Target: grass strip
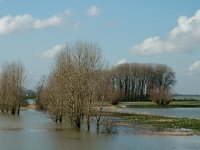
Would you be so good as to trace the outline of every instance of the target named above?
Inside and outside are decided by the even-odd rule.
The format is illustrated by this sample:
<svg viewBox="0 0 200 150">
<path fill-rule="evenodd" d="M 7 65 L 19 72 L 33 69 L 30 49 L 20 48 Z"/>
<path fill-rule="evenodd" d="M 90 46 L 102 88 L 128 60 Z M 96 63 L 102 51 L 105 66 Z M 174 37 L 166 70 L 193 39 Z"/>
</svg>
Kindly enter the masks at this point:
<svg viewBox="0 0 200 150">
<path fill-rule="evenodd" d="M 196 108 L 200 107 L 200 101 L 175 101 L 171 102 L 169 105 L 163 106 L 157 105 L 156 103 L 152 102 L 132 102 L 127 105 L 128 108 Z"/>
<path fill-rule="evenodd" d="M 125 120 L 130 121 L 133 123 L 136 123 L 150 125 L 161 128 L 169 128 L 178 129 L 182 128 L 196 130 L 196 131 L 200 131 L 200 120 L 198 119 L 179 118 L 168 117 L 160 116 L 151 115 L 141 114 L 140 114 L 122 114 L 122 116 Z"/>
</svg>

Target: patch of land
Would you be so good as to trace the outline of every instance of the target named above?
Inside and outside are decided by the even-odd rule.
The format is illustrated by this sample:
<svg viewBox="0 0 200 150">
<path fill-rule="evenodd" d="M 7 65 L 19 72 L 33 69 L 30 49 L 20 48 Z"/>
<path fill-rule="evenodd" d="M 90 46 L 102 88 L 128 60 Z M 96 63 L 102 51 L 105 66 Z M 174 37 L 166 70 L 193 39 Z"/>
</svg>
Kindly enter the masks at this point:
<svg viewBox="0 0 200 150">
<path fill-rule="evenodd" d="M 196 108 L 200 107 L 200 101 L 172 101 L 169 105 L 163 106 L 155 104 L 157 103 L 151 102 L 131 102 L 121 103 L 121 105 L 119 105 L 123 107 L 125 106 L 129 108 Z"/>
<path fill-rule="evenodd" d="M 177 135 L 181 136 L 190 135 L 200 135 L 200 119 L 183 118 L 169 117 L 164 116 L 154 115 L 139 113 L 125 113 L 116 108 L 119 107 L 128 107 L 130 103 L 123 103 L 123 106 L 121 103 L 120 106 L 106 106 L 105 109 L 107 113 L 105 113 L 109 116 L 119 117 L 122 120 L 118 124 L 122 126 L 133 127 L 137 126 L 138 128 L 138 133 L 144 134 L 165 135 Z M 199 105 L 199 101 L 198 103 L 190 102 L 176 102 L 172 104 L 175 105 L 188 105 L 186 106 L 193 105 Z M 131 102 L 131 104 L 135 103 L 136 105 L 140 104 L 139 105 L 137 108 L 141 108 L 139 106 L 148 104 L 151 105 L 157 105 L 151 102 Z"/>
<path fill-rule="evenodd" d="M 198 119 L 179 118 L 170 117 L 158 116 L 154 115 L 138 114 L 122 114 L 120 115 L 128 121 L 133 123 L 144 124 L 154 126 L 159 128 L 163 128 L 180 129 L 191 129 L 195 131 L 200 131 L 200 120 Z"/>
<path fill-rule="evenodd" d="M 35 109 L 39 109 L 39 105 L 34 104 L 30 104 L 26 106 L 22 106 L 20 109 L 20 110 L 24 110 Z"/>
<path fill-rule="evenodd" d="M 169 117 L 160 116 L 154 115 L 142 114 L 138 114 L 134 113 L 130 114 L 115 112 L 110 112 L 105 115 L 110 116 L 111 116 L 120 118 L 120 120 L 121 121 L 116 124 L 120 126 L 125 126 L 128 128 L 138 128 L 136 133 L 139 134 L 147 134 L 160 135 L 164 135 L 181 136 L 200 135 L 200 120 L 198 119 L 179 118 Z"/>
</svg>

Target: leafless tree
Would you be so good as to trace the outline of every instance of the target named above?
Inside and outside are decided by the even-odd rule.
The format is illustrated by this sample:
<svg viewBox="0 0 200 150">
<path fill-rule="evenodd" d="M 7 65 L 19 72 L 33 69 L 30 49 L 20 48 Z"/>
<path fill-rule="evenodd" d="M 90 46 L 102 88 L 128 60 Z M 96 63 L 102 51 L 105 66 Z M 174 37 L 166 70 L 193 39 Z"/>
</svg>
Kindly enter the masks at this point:
<svg viewBox="0 0 200 150">
<path fill-rule="evenodd" d="M 100 126 L 102 122 L 103 114 L 104 112 L 103 107 L 105 103 L 108 99 L 110 89 L 111 90 L 112 90 L 111 85 L 109 78 L 109 74 L 108 70 L 102 70 L 100 74 L 99 75 L 98 79 L 97 79 L 95 84 L 95 88 L 93 89 L 95 94 L 95 100 L 93 104 L 94 104 L 93 107 L 93 116 L 95 120 L 96 125 L 96 129 L 98 133 L 99 132 Z"/>
<path fill-rule="evenodd" d="M 151 89 L 150 90 L 150 94 L 149 92 L 150 96 L 150 100 L 153 100 L 151 101 L 158 103 L 156 104 L 160 105 L 164 106 L 169 104 L 172 98 L 172 95 L 169 88 L 159 87 L 155 87 Z"/>
<path fill-rule="evenodd" d="M 42 105 L 42 101 L 43 97 L 42 99 L 43 93 L 46 93 L 42 91 L 44 90 L 44 89 L 45 79 L 46 81 L 46 76 L 42 76 L 41 80 L 39 81 L 36 87 L 36 93 L 37 93 L 36 97 L 37 103 L 40 107 L 41 110 L 45 109 L 44 108 L 43 103 Z"/>
<path fill-rule="evenodd" d="M 46 92 L 53 96 L 48 98 L 48 105 L 53 104 L 52 111 L 49 106 L 47 111 L 54 112 L 59 109 L 59 114 L 66 115 L 72 126 L 80 128 L 82 121 L 83 116 L 87 116 L 87 123 L 89 128 L 90 119 L 91 115 L 92 102 L 94 101 L 94 86 L 98 75 L 101 71 L 103 62 L 101 58 L 100 49 L 97 44 L 85 42 L 77 42 L 73 45 L 66 45 L 63 51 L 62 51 L 57 55 L 56 60 L 55 66 L 53 68 L 47 83 L 47 88 Z"/>
<path fill-rule="evenodd" d="M 113 133 L 115 128 L 116 128 L 116 122 L 113 118 L 107 117 L 106 116 L 103 120 L 102 126 L 103 124 L 103 130 L 104 132 L 109 134 Z"/>
<path fill-rule="evenodd" d="M 18 62 L 7 63 L 3 66 L 3 70 L 1 74 L 1 84 L 0 82 L 1 91 L 0 95 L 1 103 L 2 108 L 1 109 L 2 112 L 6 111 L 8 114 L 9 110 L 14 116 L 17 111 L 18 116 L 20 113 L 20 109 L 21 103 L 23 99 L 23 92 L 24 74 L 25 70 L 23 65 L 21 61 L 16 61 Z"/>
<path fill-rule="evenodd" d="M 154 78 L 151 89 L 150 90 L 150 100 L 154 101 L 155 102 L 160 105 L 168 105 L 170 103 L 171 99 L 171 89 L 176 82 L 175 78 L 175 74 L 173 70 L 169 67 L 165 65 L 157 65 L 154 72 Z"/>
</svg>

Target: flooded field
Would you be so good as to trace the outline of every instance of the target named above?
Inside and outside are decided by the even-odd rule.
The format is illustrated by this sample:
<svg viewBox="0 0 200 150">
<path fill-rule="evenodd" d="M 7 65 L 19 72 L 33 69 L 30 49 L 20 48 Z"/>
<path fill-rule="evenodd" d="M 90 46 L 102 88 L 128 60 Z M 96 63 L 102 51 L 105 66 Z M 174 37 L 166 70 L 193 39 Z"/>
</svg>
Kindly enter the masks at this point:
<svg viewBox="0 0 200 150">
<path fill-rule="evenodd" d="M 132 132 L 133 129 L 130 130 L 126 128 L 121 127 L 118 133 L 114 134 L 110 134 L 97 133 L 93 131 L 89 132 L 83 129 L 79 131 L 63 127 L 62 129 L 60 125 L 53 124 L 51 119 L 46 113 L 38 111 L 32 110 L 21 111 L 21 116 L 0 115 L 0 149 L 10 150 L 14 150 L 18 149 L 23 150 L 71 150 L 79 149 L 84 150 L 119 150 L 123 149 L 128 150 L 132 149 L 137 150 L 160 150 L 162 147 L 162 150 L 189 150 L 199 150 L 200 146 L 200 136 L 169 136 L 138 134 Z M 138 130 L 136 128 L 133 130 Z"/>
</svg>

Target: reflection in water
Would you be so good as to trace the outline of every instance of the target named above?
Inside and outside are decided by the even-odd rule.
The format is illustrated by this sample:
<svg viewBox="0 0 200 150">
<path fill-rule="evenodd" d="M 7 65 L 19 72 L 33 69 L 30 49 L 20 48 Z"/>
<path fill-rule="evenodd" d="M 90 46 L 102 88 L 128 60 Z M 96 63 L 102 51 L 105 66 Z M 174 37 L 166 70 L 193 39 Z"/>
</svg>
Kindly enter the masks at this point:
<svg viewBox="0 0 200 150">
<path fill-rule="evenodd" d="M 123 130 L 117 134 L 110 135 L 104 134 L 97 134 L 93 132 L 88 133 L 87 131 L 83 130 L 79 131 L 66 128 L 61 129 L 61 125 L 55 125 L 48 116 L 48 115 L 42 112 L 36 111 L 23 111 L 20 116 L 0 115 L 0 150 L 17 150 L 15 149 L 23 150 L 80 150 L 119 150 L 123 149 L 146 150 L 160 150 L 162 147 L 162 150 L 189 150 L 199 150 L 200 146 L 200 136 L 191 136 L 187 137 L 181 136 L 160 136 L 140 135 L 134 134 L 128 131 L 123 133 Z"/>
</svg>

